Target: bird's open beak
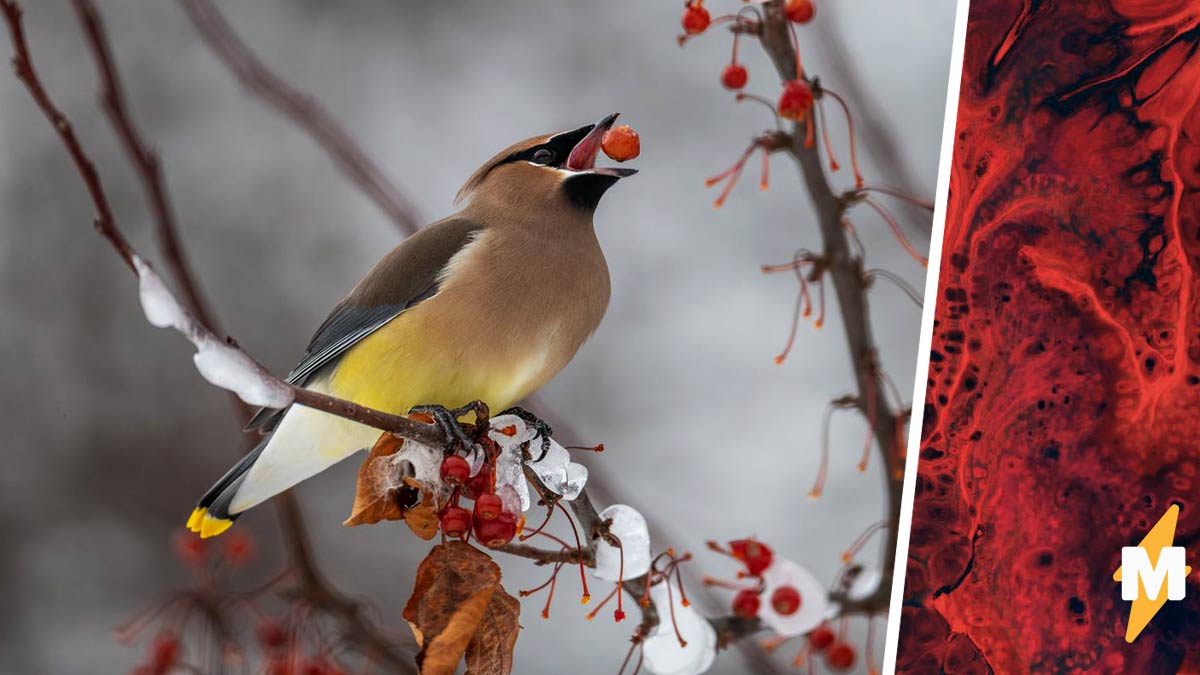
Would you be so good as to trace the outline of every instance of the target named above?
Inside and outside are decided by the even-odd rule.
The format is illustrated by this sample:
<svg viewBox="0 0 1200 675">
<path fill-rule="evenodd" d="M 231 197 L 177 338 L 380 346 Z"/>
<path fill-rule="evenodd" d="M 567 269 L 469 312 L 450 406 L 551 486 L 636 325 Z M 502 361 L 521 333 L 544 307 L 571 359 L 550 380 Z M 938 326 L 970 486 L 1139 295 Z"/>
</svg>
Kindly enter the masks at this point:
<svg viewBox="0 0 1200 675">
<path fill-rule="evenodd" d="M 614 113 L 607 116 L 592 126 L 590 130 L 575 146 L 570 153 L 566 161 L 565 168 L 570 171 L 585 172 L 614 176 L 619 178 L 632 175 L 637 173 L 637 169 L 608 167 L 595 167 L 595 161 L 601 149 L 602 140 L 605 133 L 611 128 L 620 113 Z"/>
</svg>

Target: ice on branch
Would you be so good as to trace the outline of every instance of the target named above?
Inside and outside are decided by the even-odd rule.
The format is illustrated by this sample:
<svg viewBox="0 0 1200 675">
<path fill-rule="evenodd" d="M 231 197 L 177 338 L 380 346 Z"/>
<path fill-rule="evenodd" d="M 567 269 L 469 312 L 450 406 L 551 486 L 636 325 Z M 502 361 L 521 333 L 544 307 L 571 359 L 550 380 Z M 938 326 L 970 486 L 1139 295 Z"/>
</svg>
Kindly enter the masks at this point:
<svg viewBox="0 0 1200 675">
<path fill-rule="evenodd" d="M 233 392 L 248 404 L 271 408 L 284 408 L 291 404 L 294 395 L 289 387 L 268 373 L 242 351 L 224 342 L 203 326 L 177 301 L 162 279 L 145 260 L 134 254 L 133 263 L 139 279 L 139 296 L 147 321 L 154 326 L 174 328 L 192 342 L 197 351 L 193 358 L 198 371 L 211 384 Z"/>
<path fill-rule="evenodd" d="M 692 607 L 683 603 L 681 593 L 671 588 L 669 580 L 650 587 L 650 597 L 660 619 L 659 623 L 643 641 L 643 664 L 648 671 L 657 675 L 698 675 L 707 671 L 714 661 L 716 652 L 716 634 L 710 623 Z"/>
<path fill-rule="evenodd" d="M 766 601 L 762 603 L 759 616 L 764 624 L 782 636 L 795 636 L 808 633 L 826 620 L 829 601 L 826 589 L 810 571 L 791 560 L 776 556 L 771 565 L 764 570 L 761 576 L 763 584 L 762 596 Z M 778 612 L 776 591 L 793 588 L 799 595 L 799 604 L 789 615 Z"/>
<path fill-rule="evenodd" d="M 645 519 L 637 510 L 627 505 L 617 504 L 604 509 L 599 515 L 601 522 L 612 521 L 608 531 L 619 540 L 621 547 L 619 548 L 602 539 L 596 542 L 594 575 L 604 580 L 613 582 L 640 577 L 650 571 L 652 560 L 649 533 Z"/>
<path fill-rule="evenodd" d="M 528 465 L 547 488 L 569 501 L 575 499 L 582 491 L 589 475 L 585 466 L 570 461 L 570 453 L 553 439 L 549 439 L 549 449 L 542 458 L 542 436 L 520 418 L 514 415 L 501 415 L 490 419 L 489 437 L 501 448 L 501 453 L 496 462 L 496 477 L 497 493 L 504 499 L 503 487 L 511 488 L 519 499 L 522 513 L 530 507 L 528 484 L 524 474 L 523 465 Z M 523 460 L 526 447 L 533 458 L 527 461 Z"/>
</svg>

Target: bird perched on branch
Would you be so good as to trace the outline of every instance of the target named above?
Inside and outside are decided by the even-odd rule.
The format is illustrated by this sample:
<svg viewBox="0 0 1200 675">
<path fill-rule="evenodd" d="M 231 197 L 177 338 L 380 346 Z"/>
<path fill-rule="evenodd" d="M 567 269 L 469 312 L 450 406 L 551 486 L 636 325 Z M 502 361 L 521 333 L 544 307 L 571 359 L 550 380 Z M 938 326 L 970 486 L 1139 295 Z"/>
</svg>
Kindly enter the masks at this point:
<svg viewBox="0 0 1200 675">
<path fill-rule="evenodd" d="M 607 189 L 636 170 L 594 166 L 603 136 L 618 116 L 614 114 L 576 130 L 523 140 L 493 157 L 470 177 L 457 196 L 462 210 L 423 229 L 389 252 L 335 308 L 317 331 L 300 362 L 288 377 L 289 382 L 384 411 L 402 415 L 423 404 L 455 408 L 480 399 L 495 411 L 513 405 L 535 391 L 563 369 L 598 326 L 606 310 L 610 289 L 608 269 L 593 227 L 593 212 Z M 239 514 L 374 443 L 381 432 L 367 426 L 295 404 L 283 411 L 263 410 L 249 424 L 270 434 L 261 444 L 226 473 L 199 501 L 187 523 L 205 538 L 225 531 Z"/>
</svg>

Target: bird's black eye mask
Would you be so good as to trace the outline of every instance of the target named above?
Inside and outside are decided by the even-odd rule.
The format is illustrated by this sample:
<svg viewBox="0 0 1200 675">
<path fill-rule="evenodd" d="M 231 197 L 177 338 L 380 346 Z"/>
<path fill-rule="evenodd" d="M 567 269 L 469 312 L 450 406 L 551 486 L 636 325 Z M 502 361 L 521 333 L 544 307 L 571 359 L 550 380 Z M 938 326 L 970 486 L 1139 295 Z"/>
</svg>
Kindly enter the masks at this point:
<svg viewBox="0 0 1200 675">
<path fill-rule="evenodd" d="M 593 129 L 595 125 L 588 125 L 575 130 L 556 135 L 543 144 L 513 154 L 498 164 L 524 161 L 556 168 L 563 168 L 573 149 Z"/>
</svg>

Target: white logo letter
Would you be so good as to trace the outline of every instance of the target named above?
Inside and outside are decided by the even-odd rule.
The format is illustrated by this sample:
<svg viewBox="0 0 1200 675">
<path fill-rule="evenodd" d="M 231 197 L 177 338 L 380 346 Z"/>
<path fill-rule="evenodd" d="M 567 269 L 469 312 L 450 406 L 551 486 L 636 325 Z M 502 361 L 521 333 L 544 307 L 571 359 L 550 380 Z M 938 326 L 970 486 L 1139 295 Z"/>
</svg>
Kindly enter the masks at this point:
<svg viewBox="0 0 1200 675">
<path fill-rule="evenodd" d="M 1157 565 L 1152 565 L 1147 551 L 1140 547 L 1122 547 L 1122 601 L 1134 601 L 1139 599 L 1139 582 L 1145 590 L 1145 597 L 1150 600 L 1157 600 L 1165 580 L 1167 588 L 1167 600 L 1184 600 L 1186 575 L 1185 552 L 1182 547 L 1164 547 L 1160 550 Z"/>
</svg>

